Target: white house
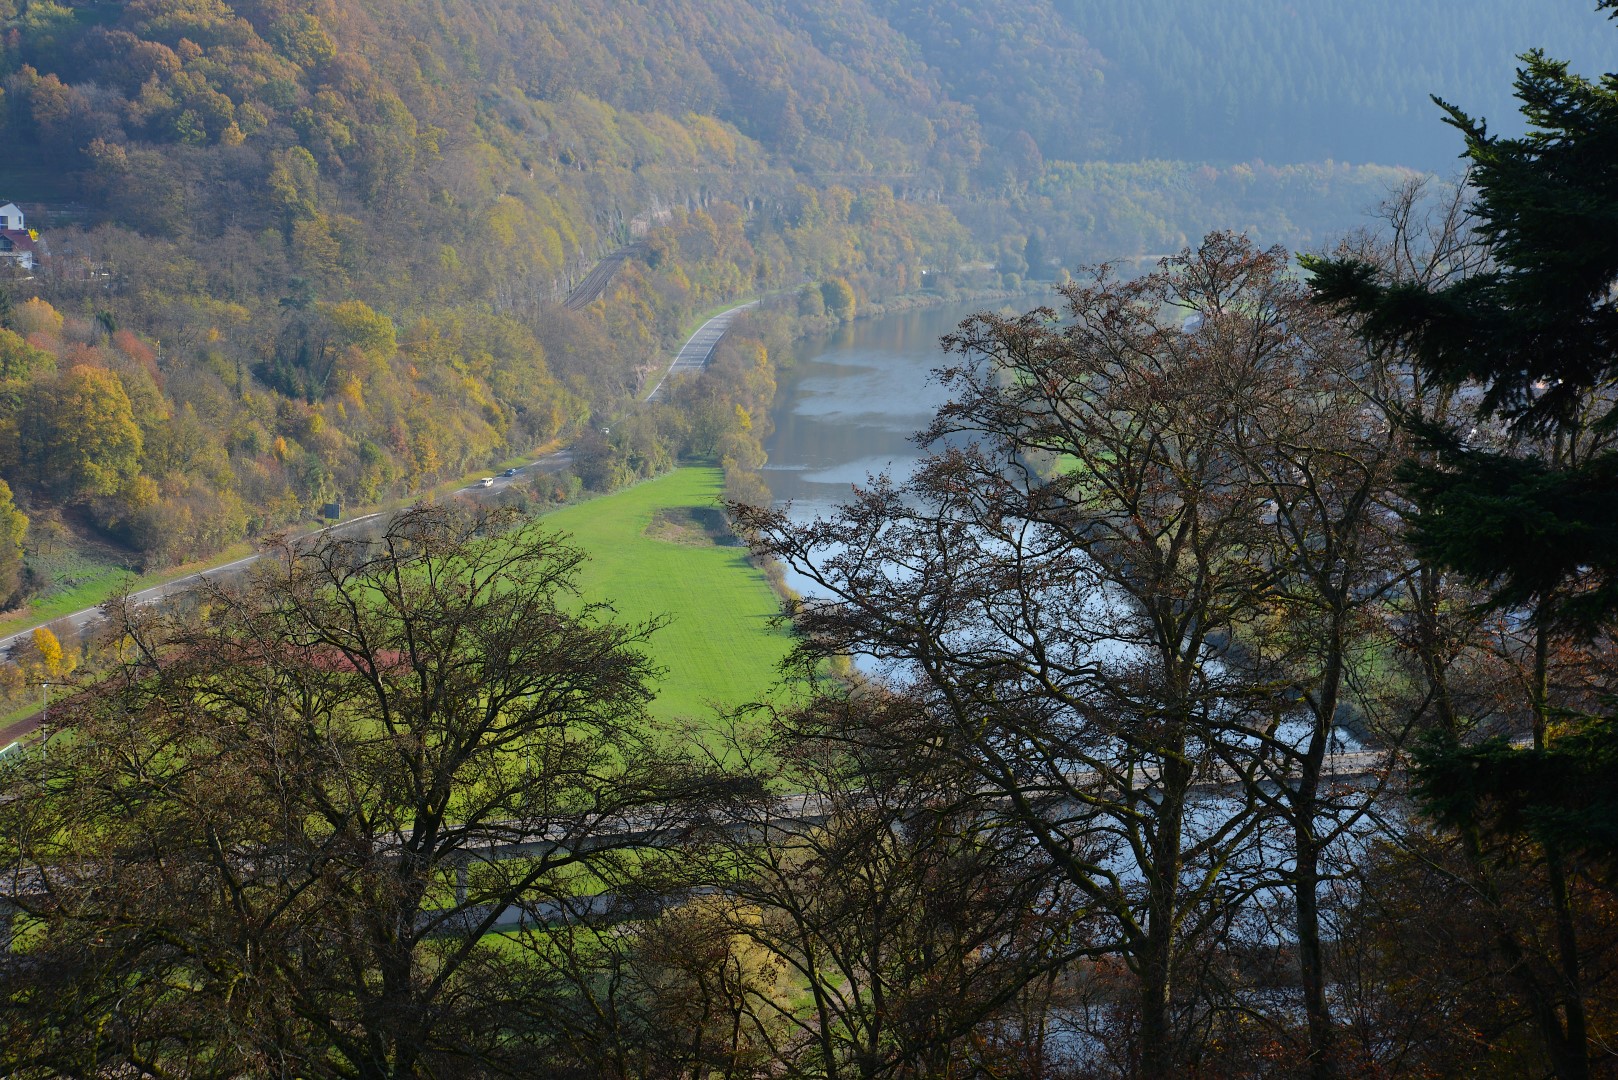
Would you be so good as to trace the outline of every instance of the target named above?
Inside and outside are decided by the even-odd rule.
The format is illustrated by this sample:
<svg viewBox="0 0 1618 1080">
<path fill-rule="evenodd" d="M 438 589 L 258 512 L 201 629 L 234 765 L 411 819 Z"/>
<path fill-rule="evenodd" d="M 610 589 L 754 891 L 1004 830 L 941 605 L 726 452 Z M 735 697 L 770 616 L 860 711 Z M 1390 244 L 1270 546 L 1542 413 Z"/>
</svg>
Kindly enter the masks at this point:
<svg viewBox="0 0 1618 1080">
<path fill-rule="evenodd" d="M 37 238 L 27 230 L 23 211 L 14 203 L 8 202 L 0 206 L 0 262 L 10 262 L 25 270 L 32 270 L 35 265 L 35 256 L 40 247 Z"/>
</svg>

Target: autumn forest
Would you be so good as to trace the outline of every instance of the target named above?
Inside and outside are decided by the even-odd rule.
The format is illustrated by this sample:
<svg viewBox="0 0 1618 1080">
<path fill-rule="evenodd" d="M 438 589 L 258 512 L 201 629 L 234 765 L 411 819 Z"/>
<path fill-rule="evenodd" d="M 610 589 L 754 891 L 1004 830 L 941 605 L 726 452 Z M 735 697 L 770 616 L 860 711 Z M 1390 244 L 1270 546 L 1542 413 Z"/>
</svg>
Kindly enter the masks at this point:
<svg viewBox="0 0 1618 1080">
<path fill-rule="evenodd" d="M 1616 2 L 1028 0 L 0 0 L 0 215 L 0 369 L 0 629 L 17 635 L 1 667 L 0 909 L 0 1074 L 23 1077 L 1133 1078 L 1618 1077 L 1615 622 L 1618 618 L 1618 224 Z M 780 382 L 800 350 L 865 321 L 949 302 L 978 310 L 937 346 L 938 408 L 913 475 L 874 475 L 819 517 L 774 504 L 764 474 Z M 746 624 L 771 642 L 771 675 L 671 721 L 651 708 L 667 672 L 649 650 L 681 620 L 678 579 L 649 614 L 582 586 L 596 552 L 545 522 L 706 468 L 717 502 L 652 510 L 638 534 L 705 552 L 780 615 Z M 735 321 L 692 371 L 665 377 L 694 330 L 727 311 Z M 159 595 L 130 590 L 226 562 L 236 569 Z"/>
</svg>

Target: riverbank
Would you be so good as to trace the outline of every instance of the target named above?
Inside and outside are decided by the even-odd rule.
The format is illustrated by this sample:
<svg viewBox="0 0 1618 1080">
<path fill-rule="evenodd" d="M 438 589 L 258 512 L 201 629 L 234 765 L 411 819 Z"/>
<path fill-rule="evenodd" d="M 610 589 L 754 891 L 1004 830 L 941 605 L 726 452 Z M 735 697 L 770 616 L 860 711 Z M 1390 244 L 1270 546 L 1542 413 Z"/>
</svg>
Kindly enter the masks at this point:
<svg viewBox="0 0 1618 1080">
<path fill-rule="evenodd" d="M 895 295 L 879 301 L 866 301 L 857 306 L 852 318 L 846 320 L 830 315 L 818 316 L 794 315 L 796 327 L 791 340 L 800 341 L 835 332 L 840 327 L 930 308 L 961 305 L 982 305 L 1020 301 L 1026 306 L 1030 301 L 1053 297 L 1057 281 L 1028 282 L 1016 290 L 996 289 L 954 290 L 947 292 L 933 290 Z"/>
<path fill-rule="evenodd" d="M 856 319 L 879 318 L 923 309 L 964 304 L 986 304 L 998 302 L 1023 301 L 1052 296 L 1058 283 L 1053 281 L 1029 282 L 1017 290 L 996 289 L 966 290 L 955 293 L 929 292 L 900 295 L 867 305 L 865 309 L 856 313 Z"/>
<path fill-rule="evenodd" d="M 780 388 L 786 384 L 800 356 L 877 323 L 935 309 L 953 309 L 963 317 L 991 306 L 1009 304 L 1023 309 L 1050 300 L 1056 282 L 1039 282 L 1018 288 L 935 291 L 901 294 L 876 302 L 861 302 L 850 318 L 803 313 L 791 295 L 763 304 L 739 316 L 715 348 L 716 355 L 731 354 L 731 363 L 713 365 L 708 374 L 718 382 L 717 396 L 731 401 L 741 422 L 731 436 L 733 448 L 745 446 L 744 452 L 720 452 L 716 455 L 725 469 L 727 500 L 752 503 L 769 502 L 774 494 L 760 473 L 773 468 L 769 450 L 780 411 Z M 916 383 L 923 383 L 938 356 L 938 339 L 956 328 L 957 318 L 935 327 L 924 337 L 930 360 L 917 374 Z M 914 394 L 901 387 L 887 387 L 884 391 L 913 399 Z M 908 435 L 931 418 L 929 413 L 903 432 Z M 764 375 L 768 390 L 758 395 L 759 375 Z"/>
</svg>

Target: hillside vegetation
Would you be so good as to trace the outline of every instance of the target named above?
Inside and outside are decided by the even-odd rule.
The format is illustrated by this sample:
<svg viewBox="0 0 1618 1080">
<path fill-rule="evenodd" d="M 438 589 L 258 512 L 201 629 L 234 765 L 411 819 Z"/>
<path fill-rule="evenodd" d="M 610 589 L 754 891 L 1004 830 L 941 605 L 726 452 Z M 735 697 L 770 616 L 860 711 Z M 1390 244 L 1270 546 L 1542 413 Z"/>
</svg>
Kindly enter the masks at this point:
<svg viewBox="0 0 1618 1080">
<path fill-rule="evenodd" d="M 121 544 L 133 566 L 169 565 L 320 512 L 405 495 L 594 425 L 628 433 L 594 455 L 603 484 L 665 468 L 677 455 L 758 442 L 747 421 L 769 405 L 745 388 L 698 390 L 708 419 L 640 417 L 635 395 L 699 312 L 744 296 L 799 292 L 792 317 L 843 320 L 893 294 L 1020 285 L 1095 260 L 1172 252 L 1214 225 L 1248 226 L 1258 238 L 1306 248 L 1348 228 L 1400 178 L 1397 154 L 1382 165 L 1246 162 L 1272 146 L 1257 134 L 1210 145 L 1219 125 L 1164 107 L 1162 96 L 1278 108 L 1295 69 L 1263 62 L 1221 65 L 1218 86 L 1199 73 L 1226 39 L 1154 8 L 1071 1 L 897 4 L 886 0 L 664 0 L 631 6 L 604 0 L 437 0 L 0 0 L 0 199 L 18 199 L 51 252 L 42 270 L 0 281 L 0 469 L 18 508 L 0 492 L 0 602 L 50 585 L 20 522 Z M 1402 81 L 1353 75 L 1349 53 L 1296 122 L 1346 132 L 1329 101 L 1365 102 L 1370 124 Z M 1522 34 L 1502 4 L 1486 3 L 1454 55 L 1490 57 Z M 559 303 L 603 254 L 641 242 L 596 302 L 571 312 Z M 1232 11 L 1230 27 L 1277 23 L 1256 0 Z M 1546 32 L 1568 33 L 1585 15 L 1556 8 Z M 1320 28 L 1361 18 L 1332 8 L 1308 16 Z M 1322 34 L 1300 38 L 1300 64 Z M 1339 153 L 1321 142 L 1301 157 Z"/>
</svg>

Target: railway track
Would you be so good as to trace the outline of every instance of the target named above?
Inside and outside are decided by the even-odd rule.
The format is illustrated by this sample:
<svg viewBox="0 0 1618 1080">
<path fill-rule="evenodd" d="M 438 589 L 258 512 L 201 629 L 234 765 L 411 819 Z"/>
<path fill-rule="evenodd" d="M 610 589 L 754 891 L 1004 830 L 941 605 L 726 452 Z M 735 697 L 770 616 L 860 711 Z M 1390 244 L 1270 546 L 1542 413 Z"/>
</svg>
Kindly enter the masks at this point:
<svg viewBox="0 0 1618 1080">
<path fill-rule="evenodd" d="M 564 299 L 562 306 L 569 311 L 581 310 L 601 296 L 625 261 L 631 257 L 643 254 L 649 250 L 646 242 L 636 242 L 616 250 L 603 257 Z"/>
</svg>

